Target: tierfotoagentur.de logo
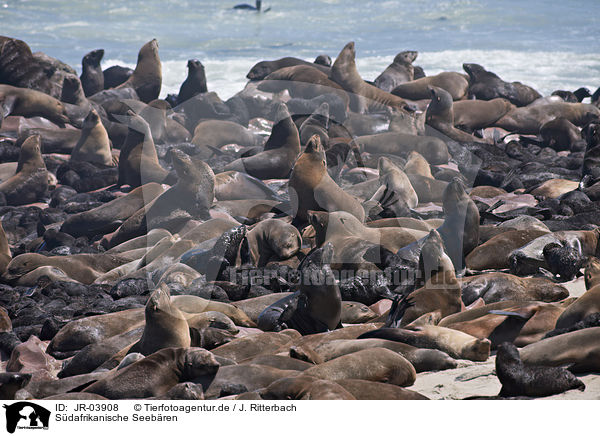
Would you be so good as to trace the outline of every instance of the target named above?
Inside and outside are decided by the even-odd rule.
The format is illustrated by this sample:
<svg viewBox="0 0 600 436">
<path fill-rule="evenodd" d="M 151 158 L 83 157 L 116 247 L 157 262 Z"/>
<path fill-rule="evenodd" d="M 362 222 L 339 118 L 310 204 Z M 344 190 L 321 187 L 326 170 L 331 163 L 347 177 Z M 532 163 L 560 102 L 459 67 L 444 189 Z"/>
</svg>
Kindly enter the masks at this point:
<svg viewBox="0 0 600 436">
<path fill-rule="evenodd" d="M 10 434 L 14 433 L 16 429 L 23 430 L 48 429 L 51 412 L 43 407 L 31 402 L 23 401 L 21 402 L 17 402 L 10 405 L 2 405 L 5 409 L 6 423 L 6 429 Z"/>
</svg>

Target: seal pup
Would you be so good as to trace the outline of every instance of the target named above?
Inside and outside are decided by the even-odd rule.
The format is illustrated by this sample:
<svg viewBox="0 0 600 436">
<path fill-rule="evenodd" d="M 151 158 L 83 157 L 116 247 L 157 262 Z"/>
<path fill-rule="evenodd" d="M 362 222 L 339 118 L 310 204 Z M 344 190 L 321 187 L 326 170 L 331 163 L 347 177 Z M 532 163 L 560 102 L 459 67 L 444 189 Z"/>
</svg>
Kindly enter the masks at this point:
<svg viewBox="0 0 600 436">
<path fill-rule="evenodd" d="M 43 198 L 47 191 L 49 184 L 49 178 L 47 169 L 41 155 L 41 137 L 38 135 L 33 135 L 26 139 L 21 146 L 15 175 L 0 183 L 0 192 L 6 199 L 7 204 L 12 205 L 19 205 L 33 203 Z"/>
<path fill-rule="evenodd" d="M 342 190 L 328 174 L 325 153 L 318 135 L 313 135 L 309 140 L 304 151 L 295 162 L 289 181 L 289 187 L 290 201 L 296 218 L 304 222 L 308 221 L 308 210 L 330 211 L 343 210 L 355 216 L 359 221 L 363 222 L 365 217 L 364 209 L 356 198 Z"/>
<path fill-rule="evenodd" d="M 92 109 L 86 117 L 84 121 L 80 137 L 71 154 L 71 160 L 102 164 L 106 166 L 114 166 L 115 160 L 111 152 L 112 147 L 106 130 L 102 123 L 100 118 L 96 110 Z"/>
<path fill-rule="evenodd" d="M 162 84 L 162 71 L 161 62 L 158 53 L 158 43 L 155 38 L 142 46 L 139 52 L 136 66 L 132 75 L 123 83 L 117 87 L 117 89 L 128 88 L 133 88 L 136 92 L 140 100 L 147 103 L 158 98 L 159 96 Z"/>
<path fill-rule="evenodd" d="M 340 85 L 344 89 L 351 94 L 351 109 L 357 112 L 363 113 L 372 108 L 390 107 L 399 110 L 403 110 L 407 108 L 407 103 L 401 98 L 384 91 L 372 85 L 365 82 L 360 76 L 356 67 L 355 60 L 355 49 L 354 42 L 349 42 L 340 52 L 333 65 L 329 74 L 329 78 Z"/>
<path fill-rule="evenodd" d="M 255 155 L 238 159 L 225 166 L 223 171 L 238 171 L 247 173 L 252 176 L 262 180 L 267 179 L 279 179 L 288 177 L 300 152 L 300 140 L 298 131 L 285 104 L 281 103 L 278 107 L 275 122 L 271 134 L 264 147 L 263 151 Z"/>
<path fill-rule="evenodd" d="M 187 64 L 188 72 L 188 76 L 181 85 L 177 98 L 177 105 L 181 104 L 198 94 L 208 92 L 205 73 L 205 69 L 202 63 L 196 59 L 190 59 Z"/>
<path fill-rule="evenodd" d="M 80 78 L 81 84 L 86 97 L 91 96 L 98 92 L 102 91 L 104 88 L 104 75 L 100 63 L 104 55 L 104 49 L 97 49 L 86 54 L 82 59 L 82 72 Z"/>
<path fill-rule="evenodd" d="M 158 351 L 119 370 L 112 372 L 102 379 L 85 388 L 82 392 L 95 393 L 109 399 L 119 399 L 144 398 L 163 395 L 179 383 L 189 381 L 200 383 L 206 388 L 219 370 L 219 364 L 212 353 L 201 348 L 166 348 Z"/>
<path fill-rule="evenodd" d="M 127 112 L 128 118 L 128 131 L 126 140 L 121 148 L 121 152 L 119 158 L 119 172 L 118 185 L 129 185 L 134 188 L 150 182 L 155 182 L 160 183 L 164 182 L 168 175 L 168 171 L 161 167 L 148 123 L 139 115 L 130 110 Z"/>
<path fill-rule="evenodd" d="M 42 92 L 31 89 L 20 88 L 9 85 L 0 84 L 0 127 L 2 124 L 3 119 L 10 115 L 29 117 L 41 116 L 57 124 L 58 126 L 63 127 L 70 122 L 66 109 L 62 102 Z"/>
<path fill-rule="evenodd" d="M 374 85 L 379 88 L 387 92 L 391 92 L 395 88 L 402 83 L 409 82 L 414 80 L 414 68 L 412 64 L 416 59 L 418 55 L 418 51 L 402 51 L 395 56 L 392 63 L 374 80 Z"/>
<path fill-rule="evenodd" d="M 585 384 L 565 368 L 554 368 L 542 366 L 530 366 L 523 363 L 516 346 L 507 342 L 498 347 L 495 363 L 496 373 L 503 386 L 498 396 L 509 397 L 523 396 L 536 397 L 541 397 L 553 395 L 573 389 L 585 390 Z"/>
</svg>

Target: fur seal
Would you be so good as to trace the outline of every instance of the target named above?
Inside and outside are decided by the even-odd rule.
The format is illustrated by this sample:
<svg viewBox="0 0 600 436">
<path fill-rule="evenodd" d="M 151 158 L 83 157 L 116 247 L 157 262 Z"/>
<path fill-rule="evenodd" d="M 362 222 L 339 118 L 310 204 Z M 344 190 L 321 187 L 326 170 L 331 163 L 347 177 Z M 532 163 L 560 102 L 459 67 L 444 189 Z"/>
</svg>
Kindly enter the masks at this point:
<svg viewBox="0 0 600 436">
<path fill-rule="evenodd" d="M 1 221 L 0 222 L 0 274 L 4 274 L 8 265 L 12 259 L 12 255 L 10 249 L 6 235 Z"/>
<path fill-rule="evenodd" d="M 292 119 L 286 106 L 282 102 L 277 109 L 276 122 L 273 127 L 271 134 L 264 147 L 264 151 L 249 157 L 245 157 L 234 161 L 224 167 L 225 172 L 233 170 L 247 173 L 259 179 L 287 178 L 300 152 L 300 140 L 297 128 Z"/>
<path fill-rule="evenodd" d="M 274 219 L 269 219 L 258 222 L 248 233 L 246 237 L 254 265 L 261 267 L 267 266 L 267 262 L 287 259 L 291 257 L 301 249 L 302 243 L 302 239 L 300 233 L 295 227 L 280 220 Z"/>
<path fill-rule="evenodd" d="M 572 372 L 597 372 L 600 368 L 599 360 L 600 350 L 600 327 L 591 327 L 575 331 L 544 339 L 526 346 L 520 350 L 521 359 L 525 365 L 558 366 L 562 366 L 566 364 L 574 364 L 568 368 Z"/>
<path fill-rule="evenodd" d="M 354 379 L 388 383 L 404 387 L 412 385 L 416 378 L 416 372 L 413 366 L 401 355 L 385 348 L 372 348 L 367 350 L 363 350 L 341 356 L 303 371 L 302 374 L 332 381 L 347 379 Z"/>
<path fill-rule="evenodd" d="M 433 176 L 429 164 L 425 158 L 419 153 L 415 151 L 411 151 L 408 155 L 406 163 L 404 167 L 404 171 L 407 175 L 410 174 L 414 174 L 433 179 Z"/>
<path fill-rule="evenodd" d="M 417 392 L 394 385 L 386 383 L 374 382 L 364 380 L 348 379 L 343 380 L 338 380 L 336 383 L 346 390 L 358 400 L 428 400 L 427 397 Z"/>
<path fill-rule="evenodd" d="M 436 165 L 448 163 L 449 156 L 447 146 L 441 139 L 430 136 L 420 136 L 396 132 L 385 132 L 371 135 L 359 136 L 352 140 L 362 149 L 361 150 L 369 153 L 398 155 L 403 157 L 414 151 L 420 153 L 431 164 Z"/>
<path fill-rule="evenodd" d="M 517 82 L 508 83 L 492 72 L 486 70 L 478 64 L 464 63 L 463 68 L 469 76 L 469 95 L 473 96 L 481 100 L 491 100 L 497 98 L 505 98 L 518 107 L 525 106 L 542 97 L 539 93 L 532 88 Z"/>
<path fill-rule="evenodd" d="M 340 52 L 333 65 L 329 74 L 329 78 L 340 85 L 344 89 L 351 94 L 351 107 L 355 112 L 363 113 L 372 108 L 391 107 L 399 110 L 403 110 L 407 107 L 407 103 L 401 98 L 391 94 L 365 82 L 360 76 L 356 67 L 355 60 L 355 49 L 354 42 L 349 42 Z"/>
<path fill-rule="evenodd" d="M 8 85 L 0 84 L 0 127 L 2 124 L 3 119 L 10 115 L 29 117 L 41 116 L 53 122 L 62 127 L 70 122 L 65 106 L 58 100 L 42 92 L 31 89 L 20 88 Z"/>
<path fill-rule="evenodd" d="M 94 163 L 98 163 L 107 166 L 114 166 L 114 159 L 111 152 L 111 144 L 107 132 L 102 123 L 98 114 L 95 109 L 92 109 L 87 116 L 84 121 L 81 135 L 71 154 L 71 160 Z"/>
<path fill-rule="evenodd" d="M 319 378 L 302 375 L 294 377 L 287 377 L 275 381 L 259 392 L 261 399 L 268 400 L 352 400 L 356 398 L 345 390 L 337 383 L 326 380 L 317 379 Z"/>
<path fill-rule="evenodd" d="M 246 77 L 251 80 L 262 80 L 271 73 L 282 68 L 298 65 L 307 65 L 317 69 L 327 75 L 331 69 L 322 65 L 309 62 L 296 58 L 290 57 L 286 57 L 272 61 L 263 61 L 259 62 L 252 67 L 247 74 Z"/>
<path fill-rule="evenodd" d="M 563 368 L 550 368 L 543 366 L 530 366 L 526 365 L 522 362 L 517 347 L 510 343 L 503 343 L 498 348 L 495 361 L 496 373 L 502 385 L 499 395 L 507 397 L 520 396 L 540 397 L 554 395 L 572 389 L 585 390 L 585 385 L 570 372 Z"/>
<path fill-rule="evenodd" d="M 467 100 L 454 102 L 452 106 L 454 117 L 454 126 L 465 131 L 470 132 L 488 127 L 494 124 L 495 122 L 515 108 L 515 106 L 507 100 L 502 98 L 496 98 L 488 101 L 484 100 Z"/>
<path fill-rule="evenodd" d="M 412 186 L 410 181 L 404 172 L 397 167 L 388 157 L 380 157 L 378 161 L 379 181 L 381 185 L 377 192 L 372 197 L 379 200 L 386 190 L 388 194 L 393 193 L 407 205 L 411 209 L 416 207 L 418 203 L 418 197 Z"/>
<path fill-rule="evenodd" d="M 245 147 L 252 147 L 258 145 L 259 136 L 255 135 L 251 131 L 237 123 L 231 121 L 221 120 L 205 120 L 198 123 L 195 128 L 193 137 L 191 142 L 198 147 L 214 147 L 218 148 L 227 144 L 236 144 Z M 206 155 L 200 154 L 200 157 L 210 157 L 214 152 L 210 149 L 201 151 Z"/>
<path fill-rule="evenodd" d="M 596 285 L 587 290 L 587 291 L 566 309 L 557 320 L 555 328 L 560 329 L 567 328 L 582 320 L 586 317 L 594 313 L 600 312 L 600 285 Z"/>
<path fill-rule="evenodd" d="M 131 353 L 138 352 L 146 356 L 151 354 L 164 348 L 175 347 L 189 347 L 191 342 L 189 327 L 185 317 L 181 311 L 175 307 L 171 305 L 169 288 L 163 285 L 158 287 L 150 296 L 145 308 L 145 327 L 142 335 L 139 341 L 130 348 L 127 353 Z"/>
<path fill-rule="evenodd" d="M 420 100 L 430 98 L 430 94 L 429 87 L 436 87 L 442 89 L 448 93 L 452 100 L 460 100 L 465 98 L 468 91 L 469 83 L 464 74 L 453 72 L 443 72 L 433 76 L 429 76 L 401 84 L 394 88 L 391 93 L 400 97 L 412 100 Z"/>
<path fill-rule="evenodd" d="M 168 171 L 161 167 L 148 123 L 139 115 L 130 110 L 127 112 L 128 118 L 128 131 L 126 140 L 121 148 L 121 152 L 119 158 L 119 174 L 118 185 L 129 185 L 134 188 L 150 182 L 162 183 L 168 177 Z"/>
<path fill-rule="evenodd" d="M 393 61 L 374 81 L 374 85 L 387 92 L 391 92 L 395 88 L 402 83 L 409 82 L 414 80 L 414 68 L 412 64 L 418 56 L 418 51 L 404 51 L 399 53 L 394 57 Z"/>
<path fill-rule="evenodd" d="M 158 98 L 159 96 L 162 84 L 162 71 L 161 62 L 158 53 L 158 43 L 155 38 L 142 46 L 138 54 L 137 64 L 133 73 L 126 81 L 117 87 L 117 89 L 128 88 L 134 88 L 141 101 L 147 103 Z"/>
<path fill-rule="evenodd" d="M 307 144 L 305 150 L 297 159 L 292 170 L 289 181 L 290 200 L 297 220 L 308 221 L 308 210 L 318 210 L 331 211 L 342 210 L 350 213 L 356 217 L 359 221 L 363 222 L 365 217 L 364 209 L 356 198 L 343 191 L 328 174 L 324 150 L 318 135 L 313 135 Z"/>
<path fill-rule="evenodd" d="M 452 139 L 459 142 L 475 142 L 475 137 L 465 132 L 454 127 L 454 120 L 452 96 L 442 88 L 430 86 L 428 87 L 431 97 L 431 101 L 426 112 L 426 124 Z"/>
<path fill-rule="evenodd" d="M 202 63 L 196 59 L 190 59 L 187 64 L 188 72 L 188 76 L 181 85 L 177 98 L 177 105 L 181 104 L 198 94 L 208 92 L 206 82 L 205 69 Z"/>
<path fill-rule="evenodd" d="M 219 369 L 219 364 L 212 353 L 200 348 L 165 348 L 120 370 L 111 373 L 107 376 L 85 388 L 82 392 L 95 393 L 110 399 L 144 398 L 163 395 L 180 382 L 190 381 L 200 383 L 206 388 Z"/>
<path fill-rule="evenodd" d="M 104 75 L 100 63 L 104 55 L 104 49 L 97 49 L 86 54 L 82 59 L 82 72 L 80 78 L 82 87 L 86 97 L 91 96 L 104 89 Z"/>
<path fill-rule="evenodd" d="M 21 146 L 18 162 L 15 175 L 0 183 L 0 192 L 6 198 L 6 202 L 10 205 L 19 205 L 33 203 L 42 199 L 47 193 L 49 182 L 48 172 L 42 158 L 41 149 L 41 139 L 39 135 L 34 135 L 26 139 Z"/>
<path fill-rule="evenodd" d="M 329 103 L 324 102 L 298 127 L 301 144 L 306 144 L 313 134 L 317 134 L 320 136 L 322 144 L 328 147 L 329 143 L 328 126 L 329 128 Z"/>
</svg>

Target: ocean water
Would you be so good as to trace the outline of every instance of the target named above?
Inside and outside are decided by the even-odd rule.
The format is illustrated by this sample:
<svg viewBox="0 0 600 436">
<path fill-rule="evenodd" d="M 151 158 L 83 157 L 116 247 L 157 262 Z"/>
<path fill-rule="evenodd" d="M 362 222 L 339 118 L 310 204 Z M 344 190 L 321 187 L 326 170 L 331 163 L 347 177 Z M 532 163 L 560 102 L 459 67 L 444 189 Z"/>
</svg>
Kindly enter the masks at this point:
<svg viewBox="0 0 600 436">
<path fill-rule="evenodd" d="M 403 50 L 419 50 L 415 64 L 423 67 L 428 75 L 444 71 L 462 71 L 462 62 L 478 63 L 509 81 L 519 80 L 534 87 L 546 95 L 557 89 L 574 89 L 585 85 L 593 91 L 600 85 L 600 0 L 569 0 L 560 2 L 547 0 L 429 0 L 375 1 L 343 0 L 263 1 L 263 8 L 272 7 L 268 13 L 259 13 L 231 9 L 239 0 L 180 1 L 170 0 L 130 0 L 126 1 L 0 0 L 1 34 L 25 40 L 36 51 L 42 51 L 72 65 L 79 71 L 82 55 L 96 48 L 105 48 L 104 68 L 116 64 L 134 67 L 140 45 L 153 38 L 158 38 L 163 66 L 163 95 L 177 91 L 186 74 L 186 59 L 197 58 L 205 65 L 209 90 L 217 91 L 222 98 L 228 98 L 243 88 L 246 82 L 245 75 L 252 65 L 261 60 L 290 56 L 313 60 L 318 54 L 325 53 L 334 58 L 348 41 L 356 41 L 358 70 L 365 79 L 372 80 L 390 63 L 396 53 Z"/>
</svg>

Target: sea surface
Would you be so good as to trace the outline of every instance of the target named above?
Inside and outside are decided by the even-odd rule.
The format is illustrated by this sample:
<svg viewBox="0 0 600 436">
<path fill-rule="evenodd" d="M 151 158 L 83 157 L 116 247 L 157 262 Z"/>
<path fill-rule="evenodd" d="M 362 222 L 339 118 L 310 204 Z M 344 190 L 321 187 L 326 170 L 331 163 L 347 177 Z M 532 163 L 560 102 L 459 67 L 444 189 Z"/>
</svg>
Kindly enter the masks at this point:
<svg viewBox="0 0 600 436">
<path fill-rule="evenodd" d="M 546 96 L 556 89 L 572 90 L 585 85 L 593 92 L 600 84 L 600 0 L 445 0 L 362 1 L 358 0 L 264 0 L 263 8 L 272 7 L 267 13 L 232 10 L 238 0 L 181 1 L 169 0 L 72 1 L 54 0 L 0 0 L 0 34 L 25 40 L 34 51 L 42 51 L 73 66 L 80 72 L 82 56 L 93 49 L 104 48 L 103 68 L 117 64 L 133 67 L 142 44 L 153 38 L 158 38 L 163 66 L 163 95 L 177 91 L 186 74 L 186 61 L 195 57 L 205 65 L 209 90 L 216 91 L 224 99 L 244 88 L 248 71 L 257 61 L 295 55 L 310 61 L 323 52 L 333 58 L 349 40 L 356 43 L 358 69 L 364 79 L 373 80 L 391 61 L 396 53 L 405 50 L 420 51 L 415 64 L 422 66 L 428 75 L 444 71 L 462 71 L 462 62 L 478 63 L 509 81 L 519 80 L 534 87 Z"/>
</svg>

